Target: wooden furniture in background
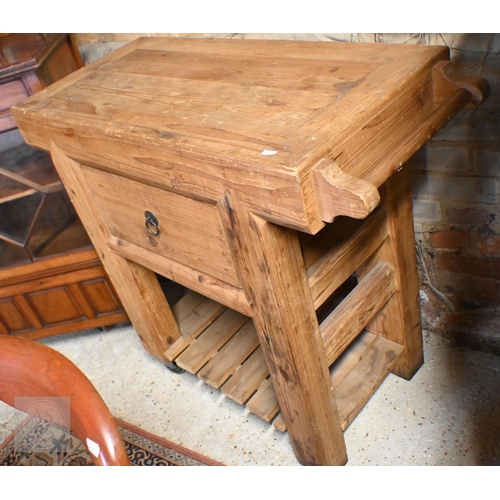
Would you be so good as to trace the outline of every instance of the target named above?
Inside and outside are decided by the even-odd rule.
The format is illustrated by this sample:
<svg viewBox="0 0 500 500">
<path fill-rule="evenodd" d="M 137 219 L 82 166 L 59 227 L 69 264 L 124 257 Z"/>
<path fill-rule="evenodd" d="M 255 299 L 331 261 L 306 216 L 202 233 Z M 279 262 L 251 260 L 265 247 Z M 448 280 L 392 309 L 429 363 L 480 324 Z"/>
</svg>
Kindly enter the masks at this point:
<svg viewBox="0 0 500 500">
<path fill-rule="evenodd" d="M 479 104 L 489 92 L 485 81 L 451 76 L 447 48 L 399 45 L 154 38 L 135 41 L 15 107 L 13 112 L 27 142 L 51 153 L 53 161 L 145 347 L 160 360 L 175 362 L 281 429 L 287 429 L 298 460 L 304 464 L 344 464 L 347 460 L 343 432 L 390 371 L 409 380 L 423 362 L 414 241 L 408 173 L 402 164 L 467 103 Z M 155 272 L 191 290 L 172 310 L 160 291 Z"/>
<path fill-rule="evenodd" d="M 91 382 L 76 365 L 56 350 L 28 339 L 0 336 L 0 400 L 30 415 L 44 419 L 72 431 L 86 447 L 95 465 L 131 465 L 119 430 L 105 403 Z M 22 425 L 17 431 L 22 432 Z"/>
<path fill-rule="evenodd" d="M 0 37 L 0 129 L 2 145 L 0 153 L 0 333 L 36 338 L 109 325 L 128 320 L 126 315 L 82 224 L 81 224 L 47 153 L 33 150 L 22 141 L 10 110 L 12 106 L 83 66 L 78 50 L 70 36 L 63 34 L 14 34 Z"/>
</svg>

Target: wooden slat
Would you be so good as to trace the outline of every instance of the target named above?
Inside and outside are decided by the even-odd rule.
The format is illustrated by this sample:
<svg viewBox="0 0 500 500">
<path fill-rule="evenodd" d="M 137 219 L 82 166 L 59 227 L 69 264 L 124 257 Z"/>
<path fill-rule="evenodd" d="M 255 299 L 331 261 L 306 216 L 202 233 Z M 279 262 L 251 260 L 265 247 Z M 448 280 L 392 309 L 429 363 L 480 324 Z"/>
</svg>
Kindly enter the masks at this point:
<svg viewBox="0 0 500 500">
<path fill-rule="evenodd" d="M 403 346 L 378 336 L 370 347 L 364 354 L 356 366 L 342 381 L 335 391 L 335 396 L 343 428 L 347 428 L 383 381 L 389 373 L 403 350 Z"/>
<path fill-rule="evenodd" d="M 227 309 L 218 303 L 207 298 L 205 298 L 192 312 L 189 316 L 179 321 L 179 327 L 182 336 L 180 340 L 188 335 L 192 338 L 196 338 L 203 331 L 218 317 Z"/>
<path fill-rule="evenodd" d="M 317 310 L 339 286 L 383 243 L 387 236 L 387 230 L 385 220 L 385 212 L 379 208 L 350 237 L 335 244 L 307 269 L 307 275 L 315 308 Z"/>
<path fill-rule="evenodd" d="M 355 368 L 364 354 L 375 340 L 376 336 L 365 331 L 356 338 L 333 365 L 331 368 L 331 376 L 334 392 L 343 379 Z M 286 425 L 280 412 L 273 422 L 275 428 L 282 432 L 286 432 Z"/>
<path fill-rule="evenodd" d="M 260 346 L 251 320 L 211 300 L 193 292 L 190 292 L 173 307 L 174 316 L 180 320 L 179 327 L 183 336 L 172 347 L 172 352 L 183 344 L 184 356 L 173 357 L 179 366 L 193 373 L 212 387 L 221 388 L 225 395 L 239 404 L 245 404 L 251 412 L 268 422 L 274 420 L 274 425 L 278 430 L 285 431 L 286 427 L 279 411 L 279 405 Z M 331 378 L 343 430 L 349 425 L 389 372 L 402 350 L 402 346 L 367 332 L 362 332 L 340 356 L 332 367 Z M 340 335 L 339 345 L 347 341 L 356 329 L 350 327 L 369 321 L 394 291 L 394 274 L 392 266 L 385 262 L 380 262 L 373 269 L 325 321 Z M 239 330 L 238 321 L 244 324 Z"/>
<path fill-rule="evenodd" d="M 269 423 L 280 410 L 278 401 L 272 383 L 271 378 L 266 378 L 261 384 L 259 388 L 252 398 L 246 404 L 247 408 L 253 413 Z"/>
<path fill-rule="evenodd" d="M 338 246 L 343 242 L 354 234 L 365 222 L 365 220 L 359 220 L 347 217 L 339 217 L 330 224 L 327 224 L 320 232 L 315 235 L 308 234 L 300 232 L 298 234 L 303 254 L 304 264 L 307 269 L 311 268 L 318 260 L 334 246 Z"/>
<path fill-rule="evenodd" d="M 330 370 L 332 382 L 335 391 L 347 375 L 355 368 L 362 358 L 364 354 L 370 347 L 376 339 L 378 337 L 364 330 L 350 345 L 331 367 Z"/>
<path fill-rule="evenodd" d="M 408 380 L 413 376 L 423 363 L 423 347 L 421 327 L 421 318 L 419 302 L 419 292 L 415 240 L 413 228 L 412 203 L 410 192 L 410 178 L 408 169 L 403 168 L 392 176 L 383 186 L 382 195 L 382 204 L 388 214 L 388 229 L 390 236 L 380 247 L 363 265 L 358 271 L 359 275 L 363 276 L 380 260 L 388 262 L 395 268 L 398 290 L 379 314 L 367 325 L 366 330 L 405 346 L 405 351 L 394 369 L 395 374 Z"/>
<path fill-rule="evenodd" d="M 230 309 L 226 309 L 200 336 L 193 341 L 190 345 L 176 360 L 178 366 L 194 374 L 198 372 L 202 367 L 241 327 L 248 319 L 247 317 Z"/>
<path fill-rule="evenodd" d="M 378 263 L 358 285 L 324 321 L 320 328 L 325 348 L 328 365 L 330 366 L 376 314 L 385 305 L 396 289 L 394 268 L 389 264 L 383 261 Z"/>
<path fill-rule="evenodd" d="M 218 389 L 236 370 L 251 354 L 259 345 L 259 343 L 252 320 L 248 320 L 246 324 L 232 337 L 198 373 L 198 377 L 206 383 L 211 386 Z"/>
<path fill-rule="evenodd" d="M 274 427 L 278 430 L 282 432 L 285 432 L 286 430 L 286 424 L 283 417 L 281 413 L 278 413 L 278 414 L 273 423 Z"/>
<path fill-rule="evenodd" d="M 195 292 L 189 289 L 186 294 L 173 306 L 172 311 L 177 322 L 179 323 L 183 321 L 186 317 L 193 313 L 197 306 L 201 304 L 205 298 L 204 296 Z"/>
<path fill-rule="evenodd" d="M 190 292 L 174 306 L 173 310 L 174 316 L 178 322 L 179 330 L 181 334 L 180 338 L 170 346 L 165 353 L 165 357 L 172 361 L 184 351 L 191 343 L 195 339 L 218 317 L 227 309 L 220 304 L 193 292 Z M 200 302 L 197 301 L 201 298 Z"/>
<path fill-rule="evenodd" d="M 333 367 L 331 375 L 334 388 L 335 398 L 343 430 L 347 428 L 387 376 L 397 361 L 403 350 L 403 346 L 365 331 L 357 339 Z M 274 427 L 283 432 L 287 429 L 280 413 L 274 421 Z"/>
<path fill-rule="evenodd" d="M 263 379 L 268 378 L 269 372 L 261 349 L 259 346 L 240 368 L 238 368 L 230 379 L 223 385 L 221 389 L 224 394 L 231 399 L 240 404 L 244 404 L 249 398 L 258 388 Z"/>
<path fill-rule="evenodd" d="M 184 354 L 173 358 L 180 367 L 197 374 L 200 379 L 215 388 L 220 388 L 225 395 L 239 404 L 245 404 L 251 412 L 268 422 L 274 420 L 274 427 L 284 432 L 286 428 L 283 418 L 279 412 L 279 405 L 257 336 L 252 321 L 246 317 L 194 292 L 189 292 L 173 308 L 174 316 L 180 320 L 179 327 L 183 336 L 172 347 L 172 352 L 183 344 Z M 332 366 L 331 378 L 342 427 L 345 430 L 392 368 L 403 349 L 400 345 L 365 331 L 358 335 Z M 371 302 L 385 302 L 384 295 L 376 293 L 380 286 L 390 294 L 394 288 L 393 269 L 388 263 L 380 262 L 364 279 L 358 286 L 337 309 L 344 307 L 345 311 L 352 311 L 347 321 L 369 320 L 378 307 L 370 307 Z"/>
</svg>

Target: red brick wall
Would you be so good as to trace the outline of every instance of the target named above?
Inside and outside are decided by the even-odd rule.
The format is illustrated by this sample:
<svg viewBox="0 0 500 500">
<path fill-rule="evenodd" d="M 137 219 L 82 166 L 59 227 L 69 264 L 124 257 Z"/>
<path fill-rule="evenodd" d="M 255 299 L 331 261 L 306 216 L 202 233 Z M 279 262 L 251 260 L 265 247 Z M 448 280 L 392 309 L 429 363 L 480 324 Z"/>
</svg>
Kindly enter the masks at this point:
<svg viewBox="0 0 500 500">
<path fill-rule="evenodd" d="M 472 347 L 500 353 L 500 217 L 499 190 L 500 162 L 500 35 L 481 34 L 477 35 L 462 35 L 451 50 L 452 62 L 465 73 L 485 77 L 491 85 L 491 95 L 483 106 L 474 111 L 466 109 L 461 112 L 420 151 L 409 162 L 413 175 L 413 190 L 416 237 L 420 252 L 421 294 L 424 326 Z"/>
</svg>

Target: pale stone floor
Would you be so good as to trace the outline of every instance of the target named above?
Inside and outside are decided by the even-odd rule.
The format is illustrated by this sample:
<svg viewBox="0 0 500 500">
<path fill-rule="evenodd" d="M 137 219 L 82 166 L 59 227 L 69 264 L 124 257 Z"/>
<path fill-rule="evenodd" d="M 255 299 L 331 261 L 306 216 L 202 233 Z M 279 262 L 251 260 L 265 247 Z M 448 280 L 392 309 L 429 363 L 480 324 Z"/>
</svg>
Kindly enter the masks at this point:
<svg viewBox="0 0 500 500">
<path fill-rule="evenodd" d="M 499 465 L 500 458 L 500 357 L 452 346 L 441 337 L 425 335 L 425 363 L 410 383 L 390 374 L 345 433 L 350 466 L 373 465 Z M 108 331 L 94 330 L 46 339 L 42 341 L 65 354 L 86 373 L 103 397 L 114 415 L 146 430 L 229 465 L 298 466 L 287 435 L 281 433 L 190 374 L 175 375 L 144 350 L 133 328 L 129 325 L 119 325 Z M 0 440 L 19 422 L 20 414 L 3 404 L 0 408 Z"/>
</svg>

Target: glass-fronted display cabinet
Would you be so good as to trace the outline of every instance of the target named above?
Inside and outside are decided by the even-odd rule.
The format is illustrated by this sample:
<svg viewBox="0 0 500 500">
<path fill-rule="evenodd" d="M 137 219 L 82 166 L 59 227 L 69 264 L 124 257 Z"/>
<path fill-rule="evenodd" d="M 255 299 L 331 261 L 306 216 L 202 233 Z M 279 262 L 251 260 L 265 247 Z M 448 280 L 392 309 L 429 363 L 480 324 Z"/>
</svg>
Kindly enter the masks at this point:
<svg viewBox="0 0 500 500">
<path fill-rule="evenodd" d="M 12 106 L 83 66 L 79 52 L 71 36 L 64 34 L 0 34 L 0 333 L 36 338 L 109 325 L 128 320 L 126 315 L 83 226 L 80 221 L 47 153 L 33 149 L 24 142 L 10 113 Z"/>
</svg>

